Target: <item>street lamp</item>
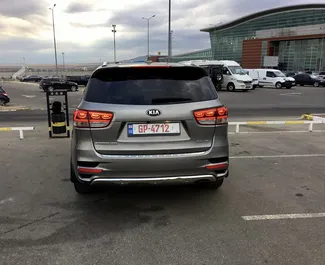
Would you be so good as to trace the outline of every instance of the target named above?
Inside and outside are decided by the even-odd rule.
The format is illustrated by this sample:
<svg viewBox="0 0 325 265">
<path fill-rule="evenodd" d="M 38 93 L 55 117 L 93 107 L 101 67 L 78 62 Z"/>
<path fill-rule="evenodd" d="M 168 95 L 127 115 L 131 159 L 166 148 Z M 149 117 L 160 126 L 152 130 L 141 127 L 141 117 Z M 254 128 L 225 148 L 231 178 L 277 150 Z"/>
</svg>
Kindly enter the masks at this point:
<svg viewBox="0 0 325 265">
<path fill-rule="evenodd" d="M 113 31 L 114 43 L 114 63 L 116 63 L 116 48 L 115 37 L 116 29 L 115 31 L 116 25 L 112 25 L 113 28 L 112 33 Z"/>
<path fill-rule="evenodd" d="M 322 38 L 320 56 L 319 71 L 319 73 L 322 69 L 323 63 L 323 53 L 324 45 L 325 31 L 325 27 L 321 27 L 319 28 L 323 30 L 323 34 Z"/>
<path fill-rule="evenodd" d="M 169 0 L 169 11 L 168 26 L 168 60 L 166 61 L 170 62 L 171 60 L 171 0 Z"/>
<path fill-rule="evenodd" d="M 63 72 L 65 72 L 65 56 L 64 58 L 65 53 L 63 52 L 62 52 L 63 66 Z"/>
<path fill-rule="evenodd" d="M 150 54 L 149 47 L 149 23 L 150 19 L 154 18 L 156 16 L 154 15 L 148 18 L 142 17 L 142 19 L 147 20 L 147 53 L 148 59 L 150 55 L 149 52 Z"/>
<path fill-rule="evenodd" d="M 170 38 L 170 43 L 171 41 L 170 46 L 170 55 L 172 58 L 172 42 L 173 36 L 172 38 L 173 30 L 171 30 L 170 33 L 171 37 Z"/>
<path fill-rule="evenodd" d="M 55 58 L 55 62 L 56 76 L 58 76 L 57 58 L 56 44 L 55 29 L 54 14 L 54 9 L 56 5 L 55 3 L 52 8 L 48 8 L 52 11 L 52 16 L 53 32 L 54 44 Z"/>
</svg>

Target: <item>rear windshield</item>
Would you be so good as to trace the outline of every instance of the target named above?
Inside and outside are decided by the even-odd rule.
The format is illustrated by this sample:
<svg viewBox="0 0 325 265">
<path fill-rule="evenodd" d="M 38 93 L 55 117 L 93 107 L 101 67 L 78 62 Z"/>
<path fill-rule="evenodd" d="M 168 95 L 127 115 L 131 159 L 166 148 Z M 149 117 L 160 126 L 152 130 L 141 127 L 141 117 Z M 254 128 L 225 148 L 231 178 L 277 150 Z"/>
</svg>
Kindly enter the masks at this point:
<svg viewBox="0 0 325 265">
<path fill-rule="evenodd" d="M 195 67 L 172 67 L 168 68 L 150 67 L 147 68 L 143 67 L 136 68 L 126 67 L 117 68 L 104 68 L 95 72 L 88 82 L 88 87 L 85 93 L 84 99 L 89 102 L 116 104 L 141 105 L 170 104 L 174 104 L 203 101 L 217 99 L 218 95 L 213 85 L 203 68 Z"/>
</svg>

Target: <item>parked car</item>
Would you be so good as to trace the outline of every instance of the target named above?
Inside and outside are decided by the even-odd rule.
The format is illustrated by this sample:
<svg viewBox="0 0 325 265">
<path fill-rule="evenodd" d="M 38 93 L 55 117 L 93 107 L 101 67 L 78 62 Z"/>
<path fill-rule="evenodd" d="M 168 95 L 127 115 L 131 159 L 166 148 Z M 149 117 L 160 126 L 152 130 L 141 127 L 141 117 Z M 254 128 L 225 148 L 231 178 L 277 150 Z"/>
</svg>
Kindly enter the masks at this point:
<svg viewBox="0 0 325 265">
<path fill-rule="evenodd" d="M 77 193 L 86 193 L 91 192 L 93 186 L 107 184 L 201 184 L 206 187 L 218 189 L 229 174 L 228 110 L 221 102 L 217 92 L 206 71 L 202 67 L 178 64 L 156 63 L 146 64 L 140 63 L 129 65 L 110 64 L 101 66 L 94 71 L 90 79 L 82 99 L 73 116 L 74 125 L 72 129 L 70 179 L 73 183 Z"/>
<path fill-rule="evenodd" d="M 61 89 L 73 91 L 77 91 L 78 89 L 78 84 L 74 82 L 70 82 L 59 78 L 45 78 L 43 79 L 42 79 L 39 85 L 39 88 L 44 90 L 45 92 L 48 91 L 53 91 L 57 89 Z"/>
<path fill-rule="evenodd" d="M 272 69 L 250 69 L 250 76 L 255 79 L 258 79 L 259 85 L 259 87 L 267 86 L 274 87 L 278 89 L 280 89 L 284 87 L 288 89 L 291 89 L 294 85 L 295 87 L 295 79 L 291 77 L 286 77 L 280 70 Z"/>
<path fill-rule="evenodd" d="M 82 76 L 68 76 L 66 77 L 67 81 L 74 82 L 78 84 L 78 85 L 82 85 L 86 86 L 90 77 L 89 75 L 84 75 Z"/>
<path fill-rule="evenodd" d="M 10 101 L 10 99 L 8 95 L 4 89 L 3 90 L 2 86 L 0 86 L 0 105 L 3 106 L 9 103 Z"/>
<path fill-rule="evenodd" d="M 223 78 L 221 88 L 225 88 L 229 91 L 233 92 L 237 90 L 245 91 L 253 89 L 252 83 L 252 79 L 242 68 L 239 63 L 235 61 L 227 60 L 220 60 L 222 61 L 214 60 L 195 60 L 191 61 L 182 61 L 178 63 L 189 65 L 196 65 L 201 67 L 210 66 L 214 66 L 218 67 L 223 64 Z"/>
<path fill-rule="evenodd" d="M 323 79 L 317 78 L 316 76 L 312 76 L 308 74 L 299 74 L 295 76 L 294 77 L 295 81 L 296 79 L 296 84 L 301 86 L 308 85 L 313 85 L 314 87 L 325 86 L 325 80 Z"/>
<path fill-rule="evenodd" d="M 40 82 L 42 79 L 42 77 L 37 75 L 31 75 L 23 77 L 22 77 L 20 81 L 23 82 Z"/>
</svg>

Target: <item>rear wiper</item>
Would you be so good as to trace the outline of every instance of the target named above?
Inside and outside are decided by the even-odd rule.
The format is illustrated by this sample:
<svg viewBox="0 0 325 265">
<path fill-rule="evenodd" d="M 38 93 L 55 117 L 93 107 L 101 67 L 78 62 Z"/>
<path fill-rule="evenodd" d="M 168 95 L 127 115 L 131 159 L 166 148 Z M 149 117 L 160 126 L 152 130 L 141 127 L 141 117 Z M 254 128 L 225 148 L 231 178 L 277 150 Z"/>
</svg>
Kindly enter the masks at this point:
<svg viewBox="0 0 325 265">
<path fill-rule="evenodd" d="M 156 98 L 152 99 L 151 103 L 154 104 L 165 104 L 179 102 L 188 102 L 193 100 L 190 98 L 179 98 L 173 97 L 175 98 Z"/>
</svg>

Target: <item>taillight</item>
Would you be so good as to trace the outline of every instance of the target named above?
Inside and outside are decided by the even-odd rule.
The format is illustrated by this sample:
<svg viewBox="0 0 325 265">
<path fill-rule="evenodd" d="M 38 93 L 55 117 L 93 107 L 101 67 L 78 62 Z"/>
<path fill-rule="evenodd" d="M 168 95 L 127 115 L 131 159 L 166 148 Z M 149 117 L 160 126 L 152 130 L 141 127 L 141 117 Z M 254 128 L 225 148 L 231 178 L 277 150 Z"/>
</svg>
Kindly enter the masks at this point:
<svg viewBox="0 0 325 265">
<path fill-rule="evenodd" d="M 89 111 L 83 110 L 79 110 L 77 109 L 74 113 L 73 119 L 74 121 L 74 125 L 75 127 L 88 128 L 100 128 L 107 127 L 111 122 L 113 118 L 113 113 L 109 112 Z"/>
<path fill-rule="evenodd" d="M 2 93 L 2 95 L 7 96 L 7 93 Z"/>
<path fill-rule="evenodd" d="M 224 106 L 220 107 L 207 109 L 203 109 L 195 111 L 194 112 L 194 116 L 197 122 L 202 125 L 207 125 L 226 124 L 228 121 L 228 109 Z"/>
</svg>

